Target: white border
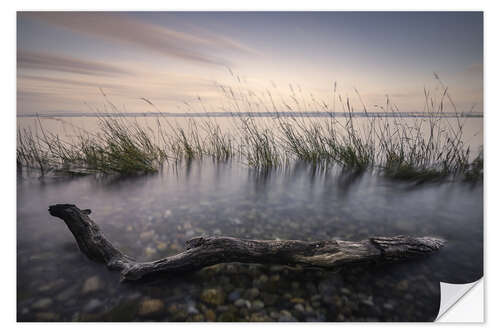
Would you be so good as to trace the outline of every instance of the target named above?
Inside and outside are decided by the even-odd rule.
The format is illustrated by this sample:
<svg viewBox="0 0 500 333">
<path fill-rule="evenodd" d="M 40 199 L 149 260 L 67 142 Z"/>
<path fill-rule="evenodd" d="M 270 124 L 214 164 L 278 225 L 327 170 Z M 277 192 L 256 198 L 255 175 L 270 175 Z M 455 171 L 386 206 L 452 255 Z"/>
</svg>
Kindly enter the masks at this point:
<svg viewBox="0 0 500 333">
<path fill-rule="evenodd" d="M 499 64 L 498 36 L 500 18 L 497 1 L 450 1 L 422 0 L 409 2 L 380 0 L 374 1 L 294 1 L 272 2 L 268 0 L 256 0 L 245 2 L 238 2 L 234 0 L 186 1 L 176 2 L 142 0 L 138 1 L 106 1 L 100 0 L 72 1 L 52 0 L 34 1 L 3 1 L 1 15 L 2 52 L 0 52 L 2 69 L 2 117 L 0 123 L 0 139 L 4 161 L 0 164 L 2 179 L 1 205 L 2 219 L 2 260 L 1 303 L 0 314 L 2 321 L 2 328 L 6 330 L 65 332 L 69 329 L 79 332 L 86 332 L 90 329 L 119 329 L 123 332 L 136 332 L 142 328 L 146 329 L 150 332 L 163 330 L 204 330 L 220 332 L 237 330 L 242 333 L 264 330 L 284 329 L 294 331 L 312 329 L 316 332 L 331 332 L 338 329 L 365 329 L 369 325 L 369 330 L 376 332 L 401 331 L 416 332 L 448 329 L 454 332 L 468 332 L 478 328 L 498 326 L 499 318 L 488 310 L 498 308 L 493 302 L 498 292 L 500 282 L 498 265 L 490 264 L 488 259 L 496 257 L 499 242 L 493 238 L 499 235 L 498 192 L 499 185 L 498 156 L 494 151 L 498 151 L 500 118 L 499 120 L 500 106 L 498 102 L 499 76 Z M 485 255 L 485 282 L 487 286 L 486 325 L 428 324 L 415 325 L 411 324 L 288 324 L 278 326 L 271 324 L 213 324 L 207 325 L 171 324 L 167 326 L 160 324 L 112 324 L 120 326 L 111 328 L 109 324 L 16 324 L 16 280 L 15 276 L 16 268 L 15 250 L 16 246 L 15 165 L 15 131 L 16 127 L 15 110 L 15 84 L 16 10 L 485 10 L 485 17 L 485 155 L 486 159 L 485 180 L 485 230 L 487 251 Z"/>
</svg>

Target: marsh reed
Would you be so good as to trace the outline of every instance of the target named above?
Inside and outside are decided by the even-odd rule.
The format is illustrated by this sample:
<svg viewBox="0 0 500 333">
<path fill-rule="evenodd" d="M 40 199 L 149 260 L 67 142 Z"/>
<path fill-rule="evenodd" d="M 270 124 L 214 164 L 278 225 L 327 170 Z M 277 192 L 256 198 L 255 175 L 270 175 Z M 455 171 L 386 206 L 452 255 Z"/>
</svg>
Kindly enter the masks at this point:
<svg viewBox="0 0 500 333">
<path fill-rule="evenodd" d="M 483 159 L 482 150 L 475 156 L 471 156 L 471 151 L 463 136 L 464 121 L 445 87 L 436 75 L 441 88 L 437 95 L 424 90 L 426 117 L 409 118 L 396 107 L 387 96 L 385 105 L 374 105 L 375 112 L 368 111 L 358 91 L 356 95 L 363 117 L 355 117 L 356 112 L 352 99 L 338 94 L 336 83 L 333 88 L 331 102 L 317 101 L 312 94 L 307 100 L 292 86 L 287 100 L 279 100 L 268 91 L 261 96 L 246 90 L 219 86 L 229 104 L 221 108 L 231 111 L 232 128 L 223 130 L 215 117 L 189 118 L 186 127 L 173 123 L 159 111 L 153 126 L 143 125 L 122 113 L 108 100 L 110 107 L 115 113 L 113 117 L 103 116 L 96 112 L 99 123 L 98 130 L 91 133 L 83 130 L 72 140 L 63 139 L 56 133 L 48 133 L 44 128 L 42 119 L 38 117 L 36 128 L 18 128 L 17 149 L 17 162 L 20 167 L 36 169 L 43 174 L 54 171 L 73 173 L 106 173 L 132 174 L 156 172 L 166 163 L 175 163 L 181 160 L 210 158 L 217 161 L 236 159 L 251 167 L 260 169 L 281 167 L 295 160 L 305 161 L 316 167 L 326 168 L 335 165 L 354 170 L 376 170 L 391 178 L 406 180 L 427 180 L 457 178 L 475 180 L 482 178 Z M 311 109 L 320 111 L 322 116 L 312 118 L 296 116 L 289 113 Z M 273 114 L 263 122 L 251 114 L 260 110 Z M 451 108 L 456 117 L 450 118 L 446 107 Z M 144 99 L 151 106 L 157 110 L 153 103 Z M 206 110 L 200 97 L 199 103 Z"/>
</svg>

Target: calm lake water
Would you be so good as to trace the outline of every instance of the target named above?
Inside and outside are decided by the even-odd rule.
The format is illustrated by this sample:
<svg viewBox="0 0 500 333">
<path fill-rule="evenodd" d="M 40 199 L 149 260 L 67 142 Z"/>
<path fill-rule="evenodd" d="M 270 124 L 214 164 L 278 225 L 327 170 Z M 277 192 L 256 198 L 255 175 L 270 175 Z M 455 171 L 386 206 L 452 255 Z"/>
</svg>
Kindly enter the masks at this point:
<svg viewBox="0 0 500 333">
<path fill-rule="evenodd" d="M 130 178 L 89 176 L 76 178 L 58 177 L 39 178 L 19 171 L 17 178 L 17 317 L 19 321 L 143 321 L 147 320 L 182 321 L 431 321 L 437 316 L 440 302 L 440 282 L 467 283 L 475 281 L 483 275 L 483 186 L 456 182 L 415 184 L 392 181 L 371 173 L 352 174 L 335 169 L 323 172 L 299 163 L 280 170 L 257 172 L 237 162 L 216 163 L 207 160 L 166 167 L 160 174 Z M 92 208 L 91 217 L 122 251 L 141 260 L 154 260 L 183 251 L 185 241 L 197 236 L 223 235 L 243 238 L 320 240 L 331 239 L 360 240 L 375 235 L 439 236 L 447 240 L 445 248 L 433 255 L 404 263 L 354 266 L 331 271 L 244 264 L 221 264 L 192 273 L 140 283 L 119 283 L 119 274 L 89 260 L 81 254 L 72 235 L 62 221 L 48 214 L 48 206 L 56 203 L 72 203 L 83 209 Z"/>
</svg>

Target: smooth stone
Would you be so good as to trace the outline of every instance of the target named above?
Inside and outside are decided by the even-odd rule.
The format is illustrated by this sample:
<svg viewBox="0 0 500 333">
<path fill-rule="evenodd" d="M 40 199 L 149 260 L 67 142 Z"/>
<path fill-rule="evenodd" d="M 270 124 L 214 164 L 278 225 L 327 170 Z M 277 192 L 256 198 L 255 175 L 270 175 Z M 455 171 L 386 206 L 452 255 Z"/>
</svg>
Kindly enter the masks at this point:
<svg viewBox="0 0 500 333">
<path fill-rule="evenodd" d="M 348 295 L 352 294 L 351 293 L 349 289 L 345 288 L 341 288 L 340 291 L 345 294 Z"/>
<path fill-rule="evenodd" d="M 157 316 L 163 313 L 165 309 L 165 305 L 164 305 L 163 301 L 162 301 L 158 299 L 147 299 L 142 301 L 139 305 L 138 314 L 139 316 L 148 317 Z"/>
<path fill-rule="evenodd" d="M 252 302 L 252 309 L 254 309 L 258 310 L 264 308 L 264 306 L 265 306 L 263 302 L 259 300 L 256 300 Z"/>
<path fill-rule="evenodd" d="M 386 310 L 392 310 L 394 309 L 394 305 L 390 303 L 384 303 L 383 306 Z"/>
<path fill-rule="evenodd" d="M 246 292 L 246 296 L 251 299 L 254 299 L 258 297 L 260 293 L 259 289 L 255 288 L 251 288 Z"/>
<path fill-rule="evenodd" d="M 176 304 L 173 304 L 168 307 L 168 311 L 171 315 L 172 316 L 171 319 L 175 321 L 183 321 L 188 315 L 188 314 L 180 305 Z"/>
<path fill-rule="evenodd" d="M 59 318 L 59 314 L 54 313 L 50 312 L 40 312 L 35 315 L 37 321 L 57 321 Z"/>
<path fill-rule="evenodd" d="M 251 308 L 251 303 L 247 300 L 243 299 L 239 298 L 241 299 L 236 300 L 234 304 L 235 306 L 240 307 L 244 307 Z"/>
<path fill-rule="evenodd" d="M 82 294 L 86 294 L 98 291 L 99 290 L 103 287 L 103 283 L 97 275 L 91 277 L 86 280 L 85 281 L 82 287 Z"/>
<path fill-rule="evenodd" d="M 52 281 L 46 284 L 41 286 L 38 290 L 41 292 L 45 292 L 50 290 L 52 289 L 56 289 L 64 285 L 65 281 L 62 279 L 57 279 L 59 280 Z"/>
<path fill-rule="evenodd" d="M 205 317 L 207 321 L 213 321 L 211 322 L 215 321 L 216 317 L 215 312 L 213 310 L 207 309 L 209 310 L 205 311 Z"/>
<path fill-rule="evenodd" d="M 196 322 L 203 322 L 205 320 L 205 316 L 204 318 L 203 314 L 197 314 L 192 317 L 191 321 Z"/>
<path fill-rule="evenodd" d="M 78 290 L 78 286 L 73 286 L 63 291 L 56 296 L 56 300 L 59 301 L 64 302 L 68 300 L 72 297 L 76 295 Z"/>
<path fill-rule="evenodd" d="M 300 304 L 296 304 L 294 307 L 294 309 L 300 312 L 304 312 L 304 310 L 305 310 L 303 305 L 299 303 Z"/>
<path fill-rule="evenodd" d="M 156 254 L 157 251 L 155 251 L 157 250 L 151 247 L 146 247 L 145 252 L 146 256 L 151 256 L 155 254 Z"/>
<path fill-rule="evenodd" d="M 234 312 L 230 311 L 226 311 L 228 312 L 224 312 L 218 316 L 218 321 L 221 322 L 232 322 L 236 321 L 236 317 Z"/>
<path fill-rule="evenodd" d="M 189 304 L 187 308 L 187 313 L 193 315 L 199 314 L 199 311 L 194 304 Z"/>
<path fill-rule="evenodd" d="M 303 303 L 306 301 L 302 298 L 294 297 L 296 298 L 292 298 L 290 301 L 290 302 L 295 303 Z"/>
<path fill-rule="evenodd" d="M 403 280 L 399 282 L 396 287 L 397 289 L 403 291 L 407 290 L 409 285 L 407 280 Z"/>
<path fill-rule="evenodd" d="M 205 289 L 200 296 L 201 300 L 207 303 L 216 305 L 220 305 L 224 303 L 225 296 L 223 291 L 221 289 L 217 288 L 213 288 L 209 289 Z"/>
<path fill-rule="evenodd" d="M 147 241 L 151 240 L 154 236 L 155 233 L 154 230 L 149 230 L 151 231 L 142 232 L 139 237 L 141 241 Z"/>
<path fill-rule="evenodd" d="M 294 317 L 291 314 L 291 313 L 285 310 L 282 310 L 280 313 L 280 318 L 279 316 L 278 321 L 283 322 L 297 322 L 298 320 Z"/>
<path fill-rule="evenodd" d="M 99 308 L 102 304 L 102 303 L 100 300 L 96 299 L 92 299 L 84 306 L 83 310 L 86 312 L 93 312 Z"/>
<path fill-rule="evenodd" d="M 31 307 L 34 309 L 43 309 L 47 308 L 53 303 L 52 299 L 48 298 L 43 298 L 41 299 L 40 299 L 34 303 L 33 303 Z"/>
<path fill-rule="evenodd" d="M 158 241 L 156 246 L 158 250 L 165 250 L 167 248 L 167 244 L 164 242 Z"/>
<path fill-rule="evenodd" d="M 278 312 L 274 311 L 273 310 L 270 314 L 271 318 L 276 319 L 280 318 L 280 314 Z"/>
<path fill-rule="evenodd" d="M 258 279 L 259 282 L 262 283 L 266 283 L 269 279 L 267 275 L 263 274 L 261 274 Z"/>
<path fill-rule="evenodd" d="M 252 313 L 251 318 L 250 316 L 250 321 L 255 322 L 266 322 L 270 321 L 270 318 L 264 313 Z"/>
<path fill-rule="evenodd" d="M 237 290 L 233 291 L 228 295 L 228 300 L 232 302 L 236 301 L 237 299 L 241 297 L 241 293 Z"/>
<path fill-rule="evenodd" d="M 373 307 L 374 305 L 372 297 L 371 296 L 367 299 L 362 300 L 362 304 L 364 304 L 370 307 Z"/>
</svg>

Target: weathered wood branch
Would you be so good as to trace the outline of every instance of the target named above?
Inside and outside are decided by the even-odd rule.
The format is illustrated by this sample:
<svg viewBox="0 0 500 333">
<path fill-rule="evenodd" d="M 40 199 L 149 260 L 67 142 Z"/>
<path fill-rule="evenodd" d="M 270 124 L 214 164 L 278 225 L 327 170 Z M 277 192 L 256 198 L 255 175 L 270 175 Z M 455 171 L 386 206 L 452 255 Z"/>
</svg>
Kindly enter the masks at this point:
<svg viewBox="0 0 500 333">
<path fill-rule="evenodd" d="M 121 281 L 138 280 L 146 276 L 162 273 L 171 273 L 197 270 L 210 265 L 233 262 L 270 264 L 301 265 L 309 267 L 332 268 L 347 264 L 380 261 L 391 261 L 411 258 L 416 256 L 428 254 L 441 248 L 445 243 L 442 239 L 430 237 L 413 237 L 405 236 L 383 237 L 373 237 L 358 242 L 337 240 L 317 241 L 310 242 L 295 240 L 248 240 L 229 237 L 196 237 L 186 242 L 187 248 L 184 252 L 152 262 L 138 262 L 122 253 L 110 242 L 105 237 L 96 223 L 89 218 L 91 211 L 88 209 L 82 210 L 71 204 L 57 204 L 49 207 L 50 214 L 63 220 L 74 236 L 81 251 L 91 259 L 106 264 L 109 269 L 121 271 Z"/>
</svg>

